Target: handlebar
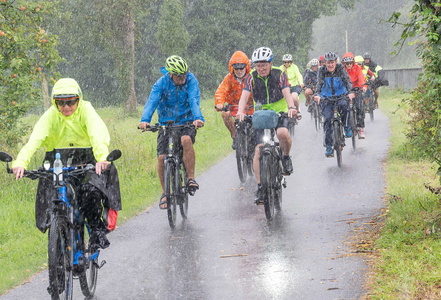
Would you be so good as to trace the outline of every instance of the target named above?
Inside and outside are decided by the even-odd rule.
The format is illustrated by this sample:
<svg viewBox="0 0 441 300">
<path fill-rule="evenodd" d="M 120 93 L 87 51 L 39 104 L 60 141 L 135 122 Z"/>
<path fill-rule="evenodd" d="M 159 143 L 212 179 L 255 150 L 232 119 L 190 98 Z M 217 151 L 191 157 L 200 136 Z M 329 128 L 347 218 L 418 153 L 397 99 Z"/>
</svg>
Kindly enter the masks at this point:
<svg viewBox="0 0 441 300">
<path fill-rule="evenodd" d="M 140 129 L 142 128 L 136 127 L 141 130 L 142 130 L 142 132 L 148 131 L 155 132 L 159 131 L 161 129 L 169 129 L 173 130 L 185 128 L 196 128 L 196 126 L 191 123 L 188 123 L 180 125 L 174 125 L 174 121 L 167 121 L 167 124 L 165 125 L 161 125 L 158 123 L 157 123 L 154 125 L 150 125 L 144 130 Z"/>
</svg>

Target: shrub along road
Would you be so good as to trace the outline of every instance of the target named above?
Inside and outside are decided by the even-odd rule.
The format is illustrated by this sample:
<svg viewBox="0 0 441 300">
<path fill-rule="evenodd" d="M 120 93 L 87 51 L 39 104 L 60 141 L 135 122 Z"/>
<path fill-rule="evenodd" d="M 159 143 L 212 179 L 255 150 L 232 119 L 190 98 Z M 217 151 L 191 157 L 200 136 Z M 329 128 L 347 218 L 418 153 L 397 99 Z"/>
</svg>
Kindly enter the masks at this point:
<svg viewBox="0 0 441 300">
<path fill-rule="evenodd" d="M 98 299 L 358 299 L 365 293 L 363 286 L 367 267 L 363 259 L 353 254 L 354 250 L 347 243 L 356 230 L 373 219 L 384 205 L 382 199 L 385 185 L 381 161 L 386 157 L 389 133 L 387 118 L 377 110 L 374 123 L 366 119 L 366 140 L 358 140 L 356 152 L 352 150 L 349 139 L 343 153 L 343 167 L 338 169 L 335 158 L 324 158 L 323 134 L 316 132 L 307 112 L 296 129 L 292 152 L 295 173 L 287 178 L 288 186 L 283 192 L 282 211 L 271 224 L 265 218 L 262 206 L 256 206 L 253 202 L 255 186 L 253 178 L 241 187 L 237 174 L 234 154 L 230 156 L 197 178 L 201 188 L 190 200 L 189 219 L 179 224 L 177 230 L 171 231 L 168 225 L 166 212 L 158 209 L 156 205 L 125 224 L 109 235 L 111 246 L 101 252 L 101 257 L 108 262 L 100 271 L 96 293 Z M 42 272 L 27 283 L 2 296 L 0 300 L 15 299 L 47 299 L 47 272 Z M 81 299 L 81 292 L 77 289 L 74 299 Z"/>
</svg>

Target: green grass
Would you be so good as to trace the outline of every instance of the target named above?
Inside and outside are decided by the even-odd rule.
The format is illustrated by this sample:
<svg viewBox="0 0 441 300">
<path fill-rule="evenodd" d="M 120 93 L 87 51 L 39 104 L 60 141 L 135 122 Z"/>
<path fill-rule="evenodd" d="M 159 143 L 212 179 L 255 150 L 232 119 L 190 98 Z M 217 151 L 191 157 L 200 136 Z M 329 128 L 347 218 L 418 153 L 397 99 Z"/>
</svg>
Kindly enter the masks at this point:
<svg viewBox="0 0 441 300">
<path fill-rule="evenodd" d="M 0 182 L 2 187 L 0 193 L 0 294 L 4 293 L 9 289 L 22 283 L 34 274 L 47 267 L 47 235 L 40 232 L 35 226 L 34 207 L 37 182 L 24 179 L 17 181 L 10 175 L 0 171 Z M 142 110 L 140 106 L 138 116 L 134 117 L 126 116 L 121 108 L 106 108 L 98 110 L 108 127 L 111 137 L 111 149 L 120 149 L 124 155 L 115 163 L 119 171 L 123 210 L 119 214 L 118 226 L 145 210 L 158 200 L 161 190 L 156 171 L 156 134 L 149 132 L 142 133 L 137 128 Z M 213 102 L 211 98 L 201 103 L 203 113 L 206 120 L 205 126 L 198 130 L 195 147 L 196 155 L 196 173 L 200 174 L 219 161 L 231 152 L 231 139 L 222 121 L 220 114 L 213 109 Z M 43 156 L 43 151 L 39 151 L 34 157 L 30 168 L 38 166 Z M 24 121 L 32 126 L 38 120 L 38 116 L 31 116 Z M 11 153 L 15 157 L 16 153 Z"/>
<path fill-rule="evenodd" d="M 397 110 L 397 106 L 401 106 L 401 100 L 409 95 L 384 90 L 380 99 L 381 110 L 387 114 L 390 119 L 390 124 L 392 135 L 390 139 L 390 149 L 386 165 L 387 191 L 387 209 L 385 223 L 380 236 L 376 243 L 376 247 L 379 253 L 379 257 L 374 265 L 374 274 L 371 279 L 371 288 L 369 299 L 436 299 L 439 294 L 439 286 L 441 282 L 441 244 L 439 239 L 440 235 L 440 199 L 425 188 L 424 183 L 433 186 L 438 186 L 438 179 L 435 175 L 436 170 L 431 162 L 419 160 L 417 154 L 411 152 L 406 146 L 405 127 L 404 122 L 408 118 L 406 105 Z"/>
</svg>

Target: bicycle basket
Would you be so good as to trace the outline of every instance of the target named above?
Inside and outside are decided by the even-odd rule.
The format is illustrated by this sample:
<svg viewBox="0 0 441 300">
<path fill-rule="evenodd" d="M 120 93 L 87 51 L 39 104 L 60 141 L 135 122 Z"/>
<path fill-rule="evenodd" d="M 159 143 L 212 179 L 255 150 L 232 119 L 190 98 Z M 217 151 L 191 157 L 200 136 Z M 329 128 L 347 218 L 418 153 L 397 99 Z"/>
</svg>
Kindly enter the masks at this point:
<svg viewBox="0 0 441 300">
<path fill-rule="evenodd" d="M 278 121 L 278 116 L 276 112 L 272 110 L 258 110 L 260 111 L 255 111 L 252 118 L 253 127 L 256 129 L 271 129 L 277 127 Z"/>
</svg>

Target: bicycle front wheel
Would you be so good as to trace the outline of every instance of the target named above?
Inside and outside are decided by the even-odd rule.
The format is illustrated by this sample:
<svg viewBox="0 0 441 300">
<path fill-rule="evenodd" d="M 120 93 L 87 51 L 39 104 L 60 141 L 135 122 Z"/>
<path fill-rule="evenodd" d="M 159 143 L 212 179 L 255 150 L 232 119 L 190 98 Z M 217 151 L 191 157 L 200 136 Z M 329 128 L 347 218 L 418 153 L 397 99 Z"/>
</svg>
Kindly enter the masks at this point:
<svg viewBox="0 0 441 300">
<path fill-rule="evenodd" d="M 77 248 L 83 249 L 83 257 L 78 261 L 78 265 L 80 269 L 79 278 L 81 289 L 84 296 L 88 299 L 93 298 L 95 292 L 97 281 L 99 265 L 98 264 L 98 260 L 99 250 L 92 247 L 90 243 L 87 243 L 87 248 L 84 246 L 86 245 L 85 241 L 87 238 L 85 235 L 85 225 L 80 233 L 80 240 L 77 242 L 82 245 L 77 245 Z"/>
<path fill-rule="evenodd" d="M 269 153 L 261 153 L 260 166 L 260 171 L 261 187 L 265 193 L 266 196 L 264 202 L 265 215 L 268 220 L 272 220 L 274 216 L 275 212 L 275 198 L 276 196 L 273 183 L 276 179 L 273 173 L 274 161 Z"/>
<path fill-rule="evenodd" d="M 375 91 L 371 90 L 371 94 L 369 99 L 368 108 L 369 113 L 371 122 L 372 121 L 374 121 L 374 115 L 375 103 L 374 92 Z"/>
<path fill-rule="evenodd" d="M 167 208 L 168 218 L 169 224 L 171 228 L 175 228 L 176 224 L 177 200 L 177 195 L 176 190 L 177 192 L 177 187 L 176 182 L 177 182 L 175 166 L 173 162 L 167 161 L 164 162 L 165 167 L 164 174 L 164 184 L 165 192 L 167 200 Z"/>
<path fill-rule="evenodd" d="M 186 184 L 188 180 L 187 172 L 186 171 L 185 166 L 182 162 L 178 171 L 177 169 L 177 177 L 178 181 L 176 184 L 177 187 L 179 187 L 179 204 L 181 215 L 184 219 L 186 219 L 188 215 L 188 194 Z"/>
<path fill-rule="evenodd" d="M 51 300 L 57 300 L 62 299 L 67 300 L 71 300 L 73 295 L 73 278 L 72 269 L 70 263 L 71 251 L 72 247 L 69 242 L 69 230 L 65 223 L 60 221 L 57 217 L 51 223 L 48 235 L 48 262 L 49 284 L 48 291 L 51 295 Z"/>
<path fill-rule="evenodd" d="M 333 126 L 333 135 L 334 145 L 334 149 L 336 153 L 337 163 L 338 167 L 342 167 L 342 151 L 344 143 L 344 139 L 342 131 L 342 128 L 339 122 L 335 121 L 332 126 Z"/>
<path fill-rule="evenodd" d="M 350 109 L 349 114 L 349 123 L 352 133 L 352 144 L 353 150 L 356 150 L 356 136 L 358 135 L 358 131 L 356 125 L 356 114 L 354 109 Z"/>
</svg>

